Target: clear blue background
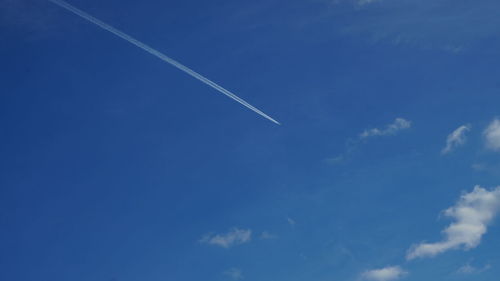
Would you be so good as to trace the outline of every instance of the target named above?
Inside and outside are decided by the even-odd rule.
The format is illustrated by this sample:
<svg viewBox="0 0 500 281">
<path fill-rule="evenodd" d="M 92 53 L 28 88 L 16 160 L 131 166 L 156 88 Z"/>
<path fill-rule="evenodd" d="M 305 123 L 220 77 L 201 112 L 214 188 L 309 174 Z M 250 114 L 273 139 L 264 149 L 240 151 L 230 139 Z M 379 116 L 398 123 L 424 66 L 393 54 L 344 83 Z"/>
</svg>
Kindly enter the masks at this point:
<svg viewBox="0 0 500 281">
<path fill-rule="evenodd" d="M 70 3 L 176 59 L 232 91 L 284 124 L 277 126 L 199 82 L 141 50 L 49 2 L 41 0 L 0 0 L 0 280 L 31 281 L 230 280 L 224 273 L 229 268 L 240 268 L 246 280 L 272 281 L 319 280 L 357 280 L 364 270 L 399 264 L 411 273 L 404 280 L 473 280 L 496 281 L 500 275 L 500 224 L 493 224 L 477 248 L 467 251 L 451 251 L 435 258 L 406 262 L 403 257 L 413 243 L 439 240 L 448 220 L 438 218 L 441 211 L 454 204 L 462 192 L 478 184 L 489 188 L 500 184 L 500 156 L 484 149 L 481 131 L 500 111 L 500 30 L 500 2 L 491 0 L 469 1 L 408 1 L 384 0 L 361 6 L 352 1 L 200 0 L 166 1 L 74 0 Z M 233 227 L 253 229 L 252 242 L 226 249 L 198 242 L 205 233 L 224 233 Z M 365 142 L 353 141 L 364 130 L 389 124 L 398 116 L 412 121 L 412 127 L 393 136 L 373 138 Z M 473 124 L 467 145 L 444 157 L 440 153 L 449 132 L 466 123 Z M 477 266 L 491 264 L 489 271 L 471 275 L 456 274 L 458 268 L 469 262 Z M 278 238 L 260 241 L 258 234 L 266 230 Z M 491 167 L 483 172 L 470 168 L 476 162 Z M 344 154 L 339 164 L 330 160 Z M 297 222 L 289 226 L 287 217 Z"/>
</svg>

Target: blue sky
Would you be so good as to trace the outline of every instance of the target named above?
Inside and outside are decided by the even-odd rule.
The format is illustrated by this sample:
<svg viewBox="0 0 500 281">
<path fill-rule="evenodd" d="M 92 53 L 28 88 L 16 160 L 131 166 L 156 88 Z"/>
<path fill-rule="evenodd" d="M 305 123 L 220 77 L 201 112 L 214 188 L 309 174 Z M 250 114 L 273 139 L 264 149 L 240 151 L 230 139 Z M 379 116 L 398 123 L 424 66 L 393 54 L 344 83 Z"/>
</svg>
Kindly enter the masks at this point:
<svg viewBox="0 0 500 281">
<path fill-rule="evenodd" d="M 348 281 L 437 280 L 472 280 L 497 281 L 500 274 L 500 224 L 496 216 L 500 209 L 500 104 L 499 2 L 491 0 L 471 1 L 350 0 L 324 1 L 223 1 L 122 1 L 74 1 L 70 3 L 168 55 L 228 89 L 282 123 L 276 125 L 153 56 L 46 0 L 0 0 L 1 69 L 0 90 L 0 279 L 16 281 L 47 280 L 159 281 L 170 280 Z"/>
</svg>

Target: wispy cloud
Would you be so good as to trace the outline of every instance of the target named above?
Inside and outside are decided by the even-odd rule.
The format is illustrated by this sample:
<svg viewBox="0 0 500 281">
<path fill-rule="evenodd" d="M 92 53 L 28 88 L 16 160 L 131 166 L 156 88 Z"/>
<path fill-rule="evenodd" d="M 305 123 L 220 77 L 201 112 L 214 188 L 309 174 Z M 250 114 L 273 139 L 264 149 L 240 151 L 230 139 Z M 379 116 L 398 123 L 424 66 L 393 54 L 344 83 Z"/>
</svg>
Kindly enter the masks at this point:
<svg viewBox="0 0 500 281">
<path fill-rule="evenodd" d="M 287 220 L 288 224 L 292 226 L 292 227 L 296 225 L 296 221 L 289 217 L 287 217 Z"/>
<path fill-rule="evenodd" d="M 363 139 L 376 136 L 382 136 L 393 135 L 402 130 L 407 129 L 411 127 L 411 122 L 405 119 L 401 118 L 396 118 L 393 123 L 387 125 L 384 129 L 374 128 L 363 131 L 359 136 L 362 140 Z"/>
<path fill-rule="evenodd" d="M 232 228 L 229 232 L 222 234 L 207 234 L 202 237 L 199 241 L 202 243 L 218 246 L 225 248 L 229 248 L 236 245 L 247 243 L 251 241 L 252 232 L 250 229 L 246 229 Z"/>
<path fill-rule="evenodd" d="M 361 6 L 373 3 L 374 2 L 380 1 L 378 0 L 356 0 L 356 4 Z"/>
<path fill-rule="evenodd" d="M 385 136 L 396 135 L 399 131 L 408 129 L 412 127 L 412 122 L 403 118 L 395 118 L 395 120 L 391 123 L 382 128 L 375 128 L 367 129 L 354 138 L 349 138 L 346 142 L 346 147 L 344 152 L 334 157 L 325 158 L 323 162 L 334 165 L 343 163 L 349 160 L 350 156 L 355 152 L 360 144 L 367 139 L 374 137 L 381 136 Z"/>
<path fill-rule="evenodd" d="M 486 142 L 486 147 L 494 151 L 500 151 L 500 120 L 496 118 L 489 124 L 489 126 L 485 129 L 484 134 L 483 132 Z"/>
<path fill-rule="evenodd" d="M 460 146 L 464 145 L 466 141 L 466 134 L 469 130 L 470 132 L 471 126 L 469 125 L 462 125 L 451 133 L 452 134 L 449 134 L 446 141 L 446 145 L 441 152 L 443 153 L 441 154 L 447 154 L 451 152 Z"/>
<path fill-rule="evenodd" d="M 232 280 L 240 280 L 244 279 L 244 277 L 241 270 L 238 268 L 231 268 L 223 272 L 224 275 L 228 277 Z"/>
<path fill-rule="evenodd" d="M 489 264 L 479 268 L 474 266 L 469 263 L 466 263 L 466 264 L 460 267 L 457 271 L 458 274 L 478 274 L 488 270 L 491 268 L 491 265 Z"/>
<path fill-rule="evenodd" d="M 452 207 L 444 211 L 444 215 L 456 221 L 443 230 L 444 238 L 441 242 L 431 243 L 421 243 L 410 248 L 407 254 L 407 260 L 425 257 L 432 257 L 452 249 L 469 249 L 477 247 L 480 243 L 482 237 L 487 231 L 488 226 L 500 209 L 500 187 L 490 191 L 477 185 L 470 193 L 463 194 L 458 202 Z"/>
<path fill-rule="evenodd" d="M 399 279 L 407 275 L 407 272 L 402 269 L 401 267 L 397 266 L 390 266 L 384 268 L 367 271 L 362 274 L 362 278 L 363 280 L 384 281 L 390 281 Z"/>
</svg>

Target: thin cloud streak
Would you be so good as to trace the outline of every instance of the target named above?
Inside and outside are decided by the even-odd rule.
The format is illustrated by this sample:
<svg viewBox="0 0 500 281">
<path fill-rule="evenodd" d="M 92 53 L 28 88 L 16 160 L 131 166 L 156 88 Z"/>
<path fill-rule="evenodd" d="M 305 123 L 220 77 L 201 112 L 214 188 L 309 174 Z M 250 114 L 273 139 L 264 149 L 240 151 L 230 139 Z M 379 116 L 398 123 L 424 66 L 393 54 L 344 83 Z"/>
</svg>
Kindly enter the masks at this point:
<svg viewBox="0 0 500 281">
<path fill-rule="evenodd" d="M 212 234 L 212 233 L 204 235 L 199 241 L 199 242 L 211 245 L 219 246 L 225 248 L 229 248 L 233 246 L 242 244 L 247 243 L 251 241 L 252 232 L 250 229 L 246 229 L 233 228 L 229 232 L 222 234 Z"/>
<path fill-rule="evenodd" d="M 105 30 L 106 30 L 140 48 L 164 61 L 211 87 L 223 94 L 234 100 L 263 117 L 276 124 L 281 125 L 280 123 L 266 114 L 237 96 L 233 93 L 212 81 L 175 60 L 156 50 L 119 30 L 101 21 L 81 10 L 61 0 L 47 0 L 69 11 L 94 24 Z"/>
</svg>

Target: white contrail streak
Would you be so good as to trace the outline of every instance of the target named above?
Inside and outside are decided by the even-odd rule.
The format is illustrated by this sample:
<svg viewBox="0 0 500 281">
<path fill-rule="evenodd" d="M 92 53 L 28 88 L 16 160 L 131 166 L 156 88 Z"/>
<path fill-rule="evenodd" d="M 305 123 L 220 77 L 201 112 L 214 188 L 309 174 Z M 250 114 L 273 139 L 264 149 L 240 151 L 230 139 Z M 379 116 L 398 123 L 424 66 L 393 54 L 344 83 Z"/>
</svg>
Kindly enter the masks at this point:
<svg viewBox="0 0 500 281">
<path fill-rule="evenodd" d="M 253 111 L 276 124 L 281 125 L 279 122 L 269 116 L 237 96 L 228 90 L 182 64 L 160 52 L 111 26 L 99 20 L 79 9 L 61 0 L 47 0 L 65 9 L 110 32 L 136 46 L 166 62 L 193 77 L 215 89 L 221 93 L 238 102 Z"/>
</svg>

